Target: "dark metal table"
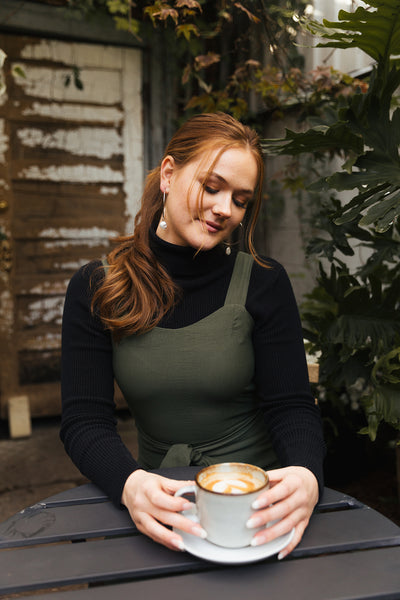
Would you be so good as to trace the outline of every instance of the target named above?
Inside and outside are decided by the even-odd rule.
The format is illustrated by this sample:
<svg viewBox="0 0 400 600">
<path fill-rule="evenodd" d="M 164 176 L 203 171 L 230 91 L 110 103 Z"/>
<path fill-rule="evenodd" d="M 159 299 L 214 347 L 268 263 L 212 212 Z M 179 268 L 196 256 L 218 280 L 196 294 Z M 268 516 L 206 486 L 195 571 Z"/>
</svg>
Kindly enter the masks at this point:
<svg viewBox="0 0 400 600">
<path fill-rule="evenodd" d="M 186 552 L 175 552 L 160 546 L 138 532 L 126 511 L 117 509 L 95 485 L 88 484 L 51 497 L 20 512 L 0 525 L 0 597 L 9 598 L 11 594 L 32 595 L 36 600 L 147 599 L 203 600 L 210 598 L 237 600 L 252 599 L 285 600 L 293 597 L 297 600 L 400 599 L 400 527 L 379 513 L 351 497 L 327 488 L 312 517 L 301 543 L 290 556 L 280 562 L 273 556 L 253 564 L 228 566 L 220 565 L 199 559 Z M 161 474 L 178 479 L 191 479 L 197 468 L 164 469 Z"/>
</svg>

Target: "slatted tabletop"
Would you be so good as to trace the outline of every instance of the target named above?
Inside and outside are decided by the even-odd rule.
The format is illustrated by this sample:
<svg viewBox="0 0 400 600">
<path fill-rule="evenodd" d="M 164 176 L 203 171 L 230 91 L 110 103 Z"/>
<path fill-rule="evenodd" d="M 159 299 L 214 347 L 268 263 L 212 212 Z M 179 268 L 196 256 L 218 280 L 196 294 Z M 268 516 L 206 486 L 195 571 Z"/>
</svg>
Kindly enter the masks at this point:
<svg viewBox="0 0 400 600">
<path fill-rule="evenodd" d="M 207 597 L 241 599 L 246 595 L 255 599 L 283 600 L 293 597 L 310 600 L 371 598 L 400 599 L 400 527 L 379 513 L 351 497 L 327 488 L 311 519 L 302 541 L 289 557 L 279 562 L 275 555 L 252 564 L 225 566 L 197 558 L 186 552 L 174 552 L 155 543 L 137 531 L 126 510 L 117 509 L 95 485 L 89 484 L 58 494 L 20 512 L 0 525 L 0 598 L 19 593 L 37 599 L 58 600 L 148 598 L 203 600 Z M 184 480 L 193 478 L 197 468 L 163 469 L 162 475 Z"/>
</svg>

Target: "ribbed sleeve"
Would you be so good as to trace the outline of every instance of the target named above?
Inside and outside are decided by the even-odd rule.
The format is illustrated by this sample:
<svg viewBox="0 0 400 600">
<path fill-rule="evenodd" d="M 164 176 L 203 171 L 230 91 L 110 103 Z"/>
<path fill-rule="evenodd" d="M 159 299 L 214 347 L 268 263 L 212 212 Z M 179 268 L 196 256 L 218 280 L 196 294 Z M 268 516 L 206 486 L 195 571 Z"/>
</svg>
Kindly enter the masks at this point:
<svg viewBox="0 0 400 600">
<path fill-rule="evenodd" d="M 320 413 L 310 390 L 301 324 L 295 299 L 289 279 L 285 271 L 278 263 L 269 261 L 272 268 L 269 272 L 254 264 L 247 303 L 248 309 L 255 321 L 253 337 L 255 352 L 255 382 L 266 425 L 270 434 L 274 447 L 282 466 L 303 466 L 309 468 L 317 477 L 320 493 L 323 487 L 323 459 L 325 451 Z"/>
<path fill-rule="evenodd" d="M 65 299 L 62 334 L 62 418 L 60 436 L 67 452 L 82 474 L 95 483 L 118 505 L 126 479 L 138 466 L 117 432 L 114 411 L 114 379 L 112 365 L 112 347 L 110 335 L 103 327 L 100 321 L 91 314 L 90 307 L 92 273 L 99 264 L 92 263 L 75 274 L 69 285 Z"/>
</svg>

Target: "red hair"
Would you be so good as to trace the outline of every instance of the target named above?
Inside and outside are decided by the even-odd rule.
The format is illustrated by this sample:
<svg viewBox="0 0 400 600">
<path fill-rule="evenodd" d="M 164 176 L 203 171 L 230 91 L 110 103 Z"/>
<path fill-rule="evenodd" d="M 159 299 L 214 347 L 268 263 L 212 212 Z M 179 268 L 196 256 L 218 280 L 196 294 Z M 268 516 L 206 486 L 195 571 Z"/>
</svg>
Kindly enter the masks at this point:
<svg viewBox="0 0 400 600">
<path fill-rule="evenodd" d="M 93 295 L 92 310 L 95 308 L 103 322 L 117 340 L 128 335 L 144 333 L 155 327 L 166 313 L 173 307 L 178 289 L 167 272 L 156 259 L 149 245 L 149 230 L 153 223 L 158 223 L 162 210 L 162 194 L 160 190 L 160 161 L 159 165 L 149 173 L 146 179 L 140 209 L 135 218 L 133 235 L 117 238 L 118 246 L 109 253 L 106 277 Z M 261 204 L 264 163 L 260 141 L 255 131 L 225 113 L 199 114 L 190 119 L 177 131 L 168 144 L 163 157 L 172 156 L 176 170 L 182 168 L 191 162 L 216 150 L 218 154 L 209 169 L 210 173 L 223 152 L 233 147 L 248 149 L 255 158 L 257 166 L 257 182 L 254 201 L 251 206 L 251 212 L 247 220 L 246 235 L 247 248 L 257 262 L 261 263 L 254 249 L 253 240 L 254 231 Z"/>
</svg>

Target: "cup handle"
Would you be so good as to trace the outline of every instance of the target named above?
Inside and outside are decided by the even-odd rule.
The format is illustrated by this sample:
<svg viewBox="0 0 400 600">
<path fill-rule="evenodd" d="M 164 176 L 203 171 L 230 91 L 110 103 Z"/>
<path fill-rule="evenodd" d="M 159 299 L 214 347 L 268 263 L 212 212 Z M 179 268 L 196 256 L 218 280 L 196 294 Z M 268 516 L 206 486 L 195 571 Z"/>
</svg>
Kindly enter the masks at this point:
<svg viewBox="0 0 400 600">
<path fill-rule="evenodd" d="M 193 493 L 195 494 L 196 489 L 194 485 L 188 485 L 190 486 L 185 486 L 177 490 L 174 495 L 176 497 L 184 495 L 184 494 Z"/>
<path fill-rule="evenodd" d="M 176 491 L 174 495 L 176 497 L 191 493 L 196 493 L 196 486 L 194 485 L 188 485 L 190 486 L 185 486 Z M 194 503 L 191 509 L 183 511 L 183 514 L 193 520 L 197 521 L 197 513 L 196 506 Z"/>
</svg>

